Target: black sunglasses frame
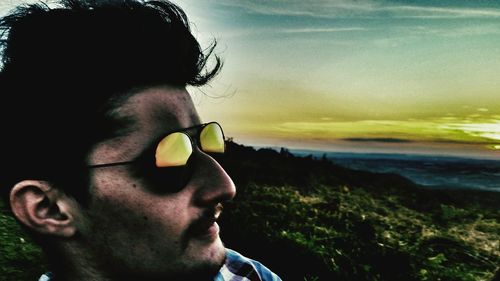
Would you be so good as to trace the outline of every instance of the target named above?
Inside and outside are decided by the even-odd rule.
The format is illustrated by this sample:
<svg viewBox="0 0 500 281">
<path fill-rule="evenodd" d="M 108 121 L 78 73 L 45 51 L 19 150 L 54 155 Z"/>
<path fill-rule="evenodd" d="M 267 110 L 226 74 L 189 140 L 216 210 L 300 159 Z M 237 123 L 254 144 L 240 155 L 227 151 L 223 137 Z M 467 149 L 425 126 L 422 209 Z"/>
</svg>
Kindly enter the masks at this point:
<svg viewBox="0 0 500 281">
<path fill-rule="evenodd" d="M 221 125 L 217 122 L 213 121 L 211 122 L 205 123 L 189 127 L 168 132 L 158 139 L 156 142 L 157 146 L 163 138 L 173 133 L 182 133 L 186 135 L 190 140 L 194 151 L 195 144 L 202 151 L 200 136 L 203 129 L 208 125 L 212 124 L 216 124 L 220 129 L 222 134 L 223 140 L 225 140 L 224 130 L 223 130 Z M 126 165 L 134 163 L 138 161 L 142 157 L 140 156 L 135 159 L 127 161 L 124 161 L 108 163 L 89 165 L 86 167 L 91 169 L 98 168 L 109 167 L 113 166 Z M 197 141 L 194 141 L 192 136 L 185 131 L 193 130 L 197 128 L 195 137 Z M 156 149 L 156 147 L 153 148 Z"/>
</svg>

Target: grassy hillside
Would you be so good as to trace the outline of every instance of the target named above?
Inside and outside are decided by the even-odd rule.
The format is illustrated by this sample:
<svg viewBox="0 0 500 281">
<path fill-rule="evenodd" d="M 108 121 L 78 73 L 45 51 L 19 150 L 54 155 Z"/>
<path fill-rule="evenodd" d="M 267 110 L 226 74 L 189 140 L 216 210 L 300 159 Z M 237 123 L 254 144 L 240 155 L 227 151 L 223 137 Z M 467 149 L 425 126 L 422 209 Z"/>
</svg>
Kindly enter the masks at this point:
<svg viewBox="0 0 500 281">
<path fill-rule="evenodd" d="M 500 264 L 500 193 L 459 190 L 433 191 L 424 189 L 397 175 L 353 171 L 338 166 L 325 160 L 315 160 L 310 157 L 302 158 L 293 157 L 284 149 L 280 153 L 270 150 L 255 150 L 232 143 L 228 145 L 229 152 L 224 162 L 225 167 L 237 182 L 240 193 L 225 213 L 223 223 L 223 237 L 229 247 L 233 247 L 261 260 L 287 280 L 451 280 L 455 281 L 492 280 Z"/>
<path fill-rule="evenodd" d="M 40 274 L 44 272 L 45 266 L 40 250 L 28 237 L 13 218 L 10 213 L 4 205 L 2 200 L 0 200 L 0 280 L 10 281 L 19 280 L 38 280 Z"/>
<path fill-rule="evenodd" d="M 379 174 L 346 169 L 325 160 L 315 160 L 310 157 L 300 158 L 294 157 L 285 150 L 278 152 L 264 149 L 259 151 L 230 142 L 226 156 L 219 160 L 237 183 L 238 194 L 234 201 L 226 206 L 221 222 L 223 239 L 226 245 L 262 262 L 279 274 L 285 280 L 402 280 L 449 280 L 466 281 L 493 280 L 500 263 L 500 208 L 500 193 L 469 191 L 434 191 L 423 189 L 404 178 L 391 174 Z M 37 247 L 32 244 L 2 206 L 0 221 L 0 280 L 35 280 L 45 266 Z"/>
</svg>

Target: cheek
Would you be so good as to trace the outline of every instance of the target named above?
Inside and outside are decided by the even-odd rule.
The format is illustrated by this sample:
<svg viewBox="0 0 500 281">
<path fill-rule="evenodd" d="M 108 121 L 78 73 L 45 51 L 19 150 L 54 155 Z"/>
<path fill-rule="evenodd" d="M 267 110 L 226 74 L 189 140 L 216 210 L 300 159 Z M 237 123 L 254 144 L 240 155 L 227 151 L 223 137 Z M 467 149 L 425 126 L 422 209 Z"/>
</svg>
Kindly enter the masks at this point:
<svg viewBox="0 0 500 281">
<path fill-rule="evenodd" d="M 94 179 L 94 184 L 91 189 L 92 199 L 89 208 L 89 232 L 97 247 L 107 247 L 109 251 L 113 251 L 113 255 L 137 257 L 145 262 L 148 257 L 159 255 L 171 255 L 180 251 L 180 246 L 183 234 L 190 222 L 186 212 L 187 208 L 183 203 L 182 196 L 178 195 L 172 196 L 160 196 L 146 192 L 140 183 L 124 176 L 116 174 L 112 177 L 102 177 Z"/>
</svg>

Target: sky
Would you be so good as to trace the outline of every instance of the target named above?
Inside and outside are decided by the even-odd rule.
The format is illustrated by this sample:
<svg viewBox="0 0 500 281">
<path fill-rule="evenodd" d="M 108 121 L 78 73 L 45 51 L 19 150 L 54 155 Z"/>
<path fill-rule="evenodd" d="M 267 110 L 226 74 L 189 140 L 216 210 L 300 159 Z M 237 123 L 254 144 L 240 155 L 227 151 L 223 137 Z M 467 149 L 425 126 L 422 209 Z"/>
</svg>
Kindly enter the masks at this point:
<svg viewBox="0 0 500 281">
<path fill-rule="evenodd" d="M 206 49 L 215 38 L 218 44 L 214 52 L 224 60 L 224 66 L 219 76 L 208 85 L 198 89 L 190 88 L 196 105 L 204 121 L 217 120 L 223 125 L 226 135 L 243 144 L 346 152 L 417 153 L 500 159 L 500 1 L 484 0 L 391 0 L 311 0 L 178 0 L 177 4 L 185 10 L 192 24 L 193 32 Z M 12 0 L 0 3 L 0 13 L 20 2 Z"/>
</svg>

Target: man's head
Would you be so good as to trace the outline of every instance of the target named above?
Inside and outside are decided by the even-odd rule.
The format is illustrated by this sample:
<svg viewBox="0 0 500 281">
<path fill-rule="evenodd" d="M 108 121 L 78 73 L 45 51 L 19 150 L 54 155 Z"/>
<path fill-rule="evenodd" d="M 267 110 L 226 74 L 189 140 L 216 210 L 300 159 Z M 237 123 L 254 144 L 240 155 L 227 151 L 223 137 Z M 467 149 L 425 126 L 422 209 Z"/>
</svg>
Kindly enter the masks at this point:
<svg viewBox="0 0 500 281">
<path fill-rule="evenodd" d="M 182 276 L 217 271 L 224 259 L 224 249 L 218 235 L 218 227 L 214 222 L 221 210 L 220 204 L 235 196 L 234 184 L 217 162 L 199 144 L 200 134 L 222 134 L 217 125 L 200 126 L 201 121 L 186 90 L 186 85 L 204 85 L 219 71 L 220 61 L 216 57 L 213 69 L 205 69 L 213 47 L 204 53 L 190 31 L 187 19 L 178 7 L 166 1 L 143 2 L 128 0 L 112 1 L 63 1 L 58 7 L 35 5 L 19 8 L 2 20 L 0 27 L 3 31 L 3 67 L 0 73 L 0 90 L 3 108 L 0 112 L 2 139 L 1 151 L 5 165 L 9 167 L 0 177 L 1 188 L 18 220 L 42 243 L 49 255 L 62 255 L 54 269 L 66 278 L 97 276 L 115 278 Z M 192 140 L 193 148 L 186 165 L 159 168 L 154 159 L 159 143 L 167 134 L 190 127 L 174 137 L 184 136 L 184 147 Z"/>
</svg>

